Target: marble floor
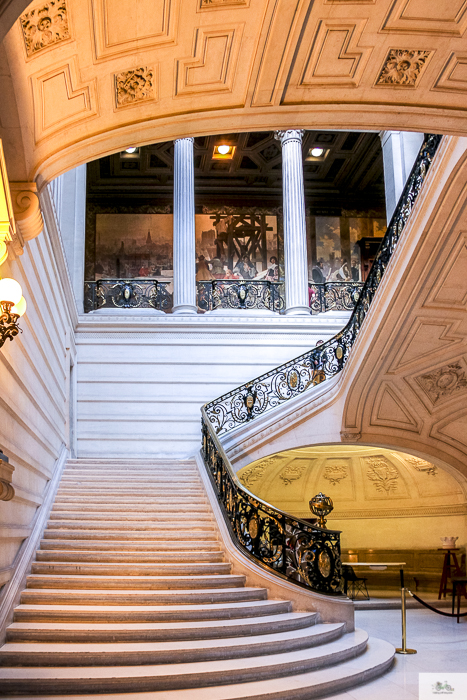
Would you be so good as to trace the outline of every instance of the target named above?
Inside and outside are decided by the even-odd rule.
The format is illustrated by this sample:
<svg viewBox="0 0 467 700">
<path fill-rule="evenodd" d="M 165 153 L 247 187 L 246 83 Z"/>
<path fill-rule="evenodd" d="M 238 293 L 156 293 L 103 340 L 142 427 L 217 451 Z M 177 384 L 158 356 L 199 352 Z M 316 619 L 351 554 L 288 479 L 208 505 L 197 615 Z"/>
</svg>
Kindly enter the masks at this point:
<svg viewBox="0 0 467 700">
<path fill-rule="evenodd" d="M 395 663 L 391 670 L 382 677 L 374 681 L 340 694 L 328 696 L 329 700 L 419 700 L 419 673 L 467 673 L 467 618 L 462 618 L 458 625 L 455 619 L 446 618 L 426 610 L 407 610 L 407 647 L 416 649 L 418 654 L 408 656 L 396 655 Z M 401 610 L 365 610 L 356 612 L 356 626 L 365 630 L 371 635 L 388 641 L 397 647 L 401 647 Z"/>
</svg>

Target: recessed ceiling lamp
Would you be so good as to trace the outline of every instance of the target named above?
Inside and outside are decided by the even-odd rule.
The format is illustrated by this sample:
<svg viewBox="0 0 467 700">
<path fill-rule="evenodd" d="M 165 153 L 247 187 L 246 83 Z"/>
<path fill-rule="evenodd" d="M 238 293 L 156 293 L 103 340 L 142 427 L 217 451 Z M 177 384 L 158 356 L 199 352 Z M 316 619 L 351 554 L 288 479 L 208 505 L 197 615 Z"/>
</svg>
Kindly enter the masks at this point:
<svg viewBox="0 0 467 700">
<path fill-rule="evenodd" d="M 305 159 L 307 161 L 319 161 L 321 162 L 325 160 L 330 150 L 325 148 L 319 147 L 313 147 L 309 149 Z"/>
<path fill-rule="evenodd" d="M 232 159 L 235 151 L 235 146 L 230 145 L 221 143 L 221 144 L 214 146 L 213 155 L 213 159 Z"/>
<path fill-rule="evenodd" d="M 133 154 L 133 153 L 137 152 L 138 148 L 136 147 L 129 147 L 125 149 L 125 152 L 129 154 Z"/>
</svg>

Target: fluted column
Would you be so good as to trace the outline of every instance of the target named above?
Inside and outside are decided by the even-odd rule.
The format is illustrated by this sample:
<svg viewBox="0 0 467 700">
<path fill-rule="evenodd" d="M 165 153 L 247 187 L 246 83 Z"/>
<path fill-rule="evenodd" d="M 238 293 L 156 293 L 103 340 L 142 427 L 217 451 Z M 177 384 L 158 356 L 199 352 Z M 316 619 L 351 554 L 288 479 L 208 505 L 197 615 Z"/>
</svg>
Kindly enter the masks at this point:
<svg viewBox="0 0 467 700">
<path fill-rule="evenodd" d="M 301 315 L 309 315 L 307 250 L 303 172 L 302 145 L 303 130 L 276 131 L 275 137 L 282 143 L 283 214 L 285 273 L 286 314 Z"/>
<path fill-rule="evenodd" d="M 173 239 L 174 299 L 173 314 L 197 314 L 196 296 L 195 245 L 194 175 L 193 137 L 174 140 L 174 199 L 173 216 L 174 230 Z"/>
</svg>

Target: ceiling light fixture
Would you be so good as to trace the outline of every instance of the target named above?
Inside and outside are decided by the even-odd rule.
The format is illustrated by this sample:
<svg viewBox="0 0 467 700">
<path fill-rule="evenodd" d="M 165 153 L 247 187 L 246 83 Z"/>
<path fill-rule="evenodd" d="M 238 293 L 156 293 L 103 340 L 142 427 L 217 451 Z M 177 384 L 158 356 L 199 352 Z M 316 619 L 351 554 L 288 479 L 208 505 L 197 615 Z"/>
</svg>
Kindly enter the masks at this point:
<svg viewBox="0 0 467 700">
<path fill-rule="evenodd" d="M 129 154 L 133 154 L 138 151 L 138 147 L 129 147 L 125 149 L 125 152 Z"/>
<path fill-rule="evenodd" d="M 231 146 L 224 144 L 217 146 L 218 153 L 222 155 L 226 155 L 230 152 L 231 148 Z"/>
<path fill-rule="evenodd" d="M 310 152 L 312 156 L 318 158 L 324 155 L 324 149 L 319 147 L 313 147 Z"/>
<path fill-rule="evenodd" d="M 212 159 L 230 160 L 233 158 L 235 151 L 235 146 L 224 143 L 214 146 Z"/>
<path fill-rule="evenodd" d="M 0 280 L 0 346 L 1 348 L 7 339 L 12 340 L 21 330 L 17 324 L 18 320 L 26 311 L 26 301 L 22 295 L 22 289 L 18 282 L 10 278 L 4 278 Z"/>
</svg>

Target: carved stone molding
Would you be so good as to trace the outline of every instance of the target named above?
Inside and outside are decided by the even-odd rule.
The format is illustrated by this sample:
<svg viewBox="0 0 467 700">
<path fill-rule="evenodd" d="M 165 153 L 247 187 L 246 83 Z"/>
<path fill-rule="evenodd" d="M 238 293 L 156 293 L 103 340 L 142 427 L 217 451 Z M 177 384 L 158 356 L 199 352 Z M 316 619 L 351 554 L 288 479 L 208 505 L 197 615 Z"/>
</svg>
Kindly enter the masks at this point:
<svg viewBox="0 0 467 700">
<path fill-rule="evenodd" d="M 48 2 L 40 5 L 23 14 L 20 19 L 27 56 L 29 57 L 40 51 L 48 48 L 70 38 L 66 0 L 51 0 Z"/>
<path fill-rule="evenodd" d="M 21 182 L 11 182 L 10 185 L 14 214 L 18 231 L 21 237 L 22 241 L 28 241 L 38 236 L 44 228 L 44 224 L 40 204 L 39 198 L 37 194 L 37 187 L 35 183 Z"/>
<path fill-rule="evenodd" d="M 15 495 L 15 491 L 13 486 L 10 483 L 3 479 L 0 479 L 0 500 L 4 501 L 8 501 L 12 500 Z"/>
<path fill-rule="evenodd" d="M 404 87 L 416 87 L 420 77 L 429 59 L 434 52 L 430 51 L 401 49 L 391 49 L 386 57 L 385 62 L 375 85 L 380 85 Z"/>
<path fill-rule="evenodd" d="M 240 6 L 242 7 L 249 6 L 251 0 L 198 0 L 199 4 L 199 8 L 204 10 L 211 9 Z"/>
<path fill-rule="evenodd" d="M 359 441 L 361 437 L 361 433 L 357 430 L 348 429 L 340 432 L 342 442 L 349 443 L 355 443 Z"/>
<path fill-rule="evenodd" d="M 114 78 L 115 80 L 116 106 L 118 108 L 149 100 L 153 100 L 155 96 L 155 73 L 154 68 L 146 67 L 139 67 L 134 69 L 115 74 Z"/>
<path fill-rule="evenodd" d="M 428 397 L 433 406 L 439 401 L 446 397 L 449 397 L 460 392 L 464 392 L 467 388 L 467 378 L 464 369 L 459 362 L 454 362 L 437 369 L 429 373 L 414 377 L 417 383 Z"/>
</svg>

